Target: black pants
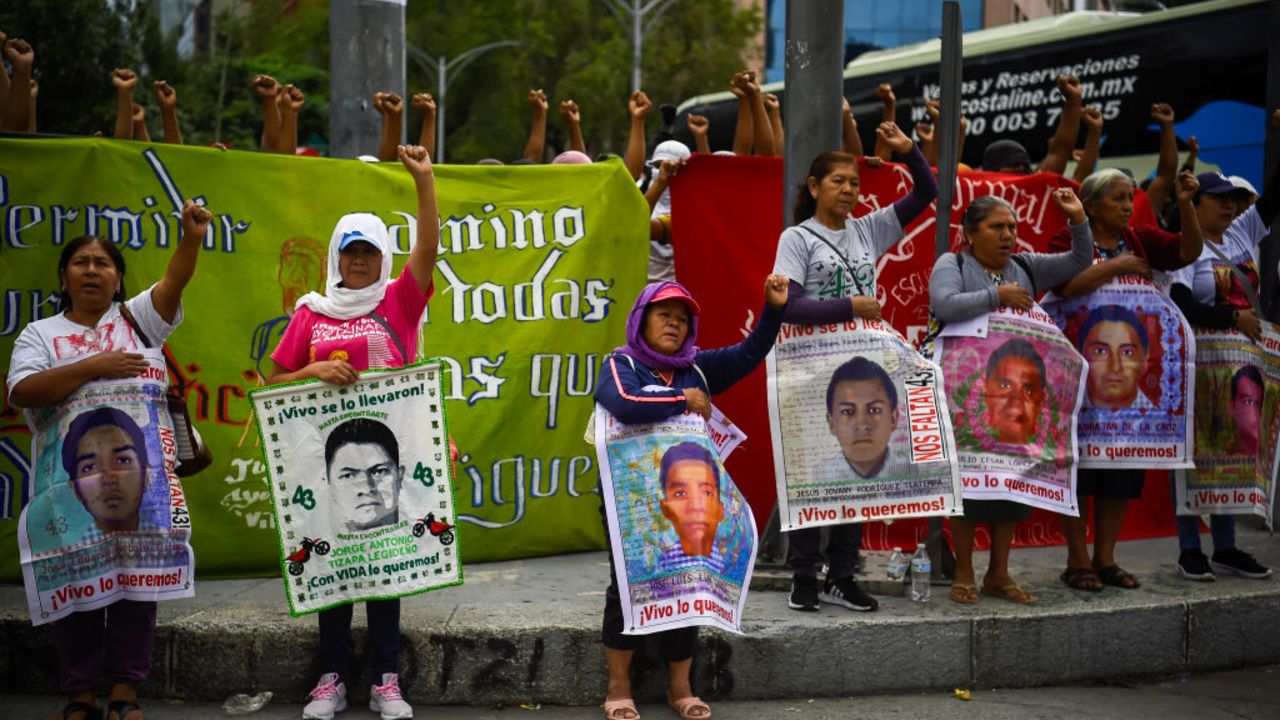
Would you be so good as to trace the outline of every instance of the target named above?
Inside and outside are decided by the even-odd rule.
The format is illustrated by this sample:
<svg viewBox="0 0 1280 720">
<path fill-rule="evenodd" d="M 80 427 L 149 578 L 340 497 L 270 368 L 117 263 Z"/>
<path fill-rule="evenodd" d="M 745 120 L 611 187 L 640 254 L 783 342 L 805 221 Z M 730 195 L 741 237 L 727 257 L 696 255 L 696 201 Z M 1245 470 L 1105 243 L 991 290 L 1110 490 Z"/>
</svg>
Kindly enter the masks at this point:
<svg viewBox="0 0 1280 720">
<path fill-rule="evenodd" d="M 603 502 L 600 509 L 605 533 L 607 555 L 610 563 L 610 583 L 606 591 L 605 605 L 602 626 L 602 642 L 606 648 L 627 651 L 637 650 L 650 637 L 658 646 L 658 654 L 663 661 L 676 662 L 691 659 L 697 641 L 698 627 L 681 628 L 647 635 L 623 635 L 624 621 L 612 551 L 610 535 Z"/>
<path fill-rule="evenodd" d="M 861 523 L 847 523 L 828 526 L 829 532 L 826 556 L 828 566 L 827 579 L 834 580 L 853 577 L 856 557 L 863 539 L 863 527 Z M 815 578 L 822 559 L 821 546 L 821 527 L 811 527 L 788 532 L 788 565 L 793 571 L 795 577 Z"/>
<path fill-rule="evenodd" d="M 367 634 L 371 682 L 381 685 L 383 674 L 397 672 L 397 655 L 400 643 L 400 599 L 365 601 L 368 626 Z M 338 673 L 344 684 L 348 680 L 353 650 L 350 629 L 353 616 L 353 604 L 346 604 L 318 612 L 320 639 L 321 673 Z"/>
</svg>

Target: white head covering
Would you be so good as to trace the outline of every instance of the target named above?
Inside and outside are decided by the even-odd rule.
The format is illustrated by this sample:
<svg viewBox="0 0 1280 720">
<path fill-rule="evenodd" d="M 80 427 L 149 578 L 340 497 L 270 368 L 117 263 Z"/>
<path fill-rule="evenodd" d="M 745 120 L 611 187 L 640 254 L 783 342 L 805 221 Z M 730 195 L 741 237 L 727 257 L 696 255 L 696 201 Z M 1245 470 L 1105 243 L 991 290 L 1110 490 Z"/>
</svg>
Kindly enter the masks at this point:
<svg viewBox="0 0 1280 720">
<path fill-rule="evenodd" d="M 691 153 L 687 145 L 677 140 L 667 140 L 656 146 L 650 159 L 646 164 L 657 171 L 663 161 L 672 160 L 683 160 L 689 158 Z M 671 206 L 669 189 L 664 189 L 651 212 L 650 216 L 654 218 L 671 214 Z"/>
<path fill-rule="evenodd" d="M 1227 178 L 1230 183 L 1236 188 L 1247 191 L 1256 198 L 1258 196 L 1258 192 L 1247 179 L 1237 175 L 1232 175 Z"/>
<path fill-rule="evenodd" d="M 295 310 L 307 306 L 314 312 L 339 320 L 349 320 L 367 315 L 374 310 L 383 298 L 392 267 L 392 250 L 387 229 L 381 218 L 369 213 L 353 213 L 343 216 L 337 223 L 331 237 L 328 254 L 328 269 L 325 294 L 311 292 L 298 299 Z M 353 290 L 341 286 L 342 279 L 339 262 L 340 251 L 343 245 L 356 241 L 370 242 L 381 252 L 380 277 L 376 282 L 362 289 Z"/>
</svg>

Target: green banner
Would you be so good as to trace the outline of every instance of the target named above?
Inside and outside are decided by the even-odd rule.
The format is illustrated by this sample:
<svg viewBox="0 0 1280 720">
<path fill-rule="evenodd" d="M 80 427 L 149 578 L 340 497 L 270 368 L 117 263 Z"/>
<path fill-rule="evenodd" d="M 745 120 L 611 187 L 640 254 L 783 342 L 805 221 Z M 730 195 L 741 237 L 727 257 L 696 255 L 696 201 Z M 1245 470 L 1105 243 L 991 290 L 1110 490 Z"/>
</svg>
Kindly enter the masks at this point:
<svg viewBox="0 0 1280 720">
<path fill-rule="evenodd" d="M 411 178 L 399 163 L 378 164 L 95 139 L 0 139 L 0 285 L 4 290 L 4 313 L 0 320 L 0 354 L 6 366 L 14 341 L 27 323 L 53 314 L 61 245 L 83 234 L 98 234 L 119 245 L 127 261 L 126 290 L 132 296 L 161 277 L 180 233 L 180 207 L 186 197 L 205 203 L 214 215 L 194 279 L 184 293 L 184 321 L 167 346 L 171 381 L 182 385 L 192 419 L 215 455 L 215 465 L 184 482 L 193 520 L 197 572 L 203 577 L 277 573 L 279 568 L 270 496 L 247 391 L 260 386 L 296 299 L 309 290 L 323 290 L 328 238 L 339 216 L 353 211 L 374 211 L 389 225 L 400 269 L 414 242 L 416 202 Z M 646 203 L 617 160 L 588 166 L 436 167 L 442 231 L 435 285 L 419 352 L 443 360 L 450 430 L 460 452 L 456 475 L 457 521 L 465 563 L 599 548 L 603 545 L 594 452 L 582 439 L 601 356 L 623 341 L 626 310 L 644 283 L 648 232 Z M 30 436 L 21 412 L 7 403 L 7 388 L 0 423 L 0 580 L 18 580 L 17 517 L 32 492 Z"/>
</svg>

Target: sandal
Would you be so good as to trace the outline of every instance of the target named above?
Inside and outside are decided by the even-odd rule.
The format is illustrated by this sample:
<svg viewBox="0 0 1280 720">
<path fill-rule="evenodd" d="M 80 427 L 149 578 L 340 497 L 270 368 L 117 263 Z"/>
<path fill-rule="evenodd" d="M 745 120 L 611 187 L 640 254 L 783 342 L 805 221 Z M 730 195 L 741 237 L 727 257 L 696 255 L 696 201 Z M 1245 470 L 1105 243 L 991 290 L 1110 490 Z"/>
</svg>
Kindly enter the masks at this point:
<svg viewBox="0 0 1280 720">
<path fill-rule="evenodd" d="M 708 705 L 696 696 L 691 696 L 676 700 L 672 700 L 668 694 L 668 703 L 671 708 L 677 712 L 681 720 L 705 720 L 711 717 L 711 710 Z M 698 711 L 695 715 L 694 711 Z"/>
<path fill-rule="evenodd" d="M 1136 589 L 1142 585 L 1135 576 L 1119 567 L 1120 566 L 1114 564 L 1107 567 L 1097 569 L 1096 574 L 1102 584 L 1125 589 Z"/>
<path fill-rule="evenodd" d="M 1037 598 L 1022 588 L 1017 583 L 1012 582 L 999 588 L 985 585 L 980 590 L 984 594 L 1017 604 L 1023 604 L 1027 605 L 1036 603 Z"/>
<path fill-rule="evenodd" d="M 83 720 L 102 720 L 103 716 L 103 712 L 101 707 L 78 701 L 70 701 L 61 709 L 61 716 L 62 720 L 69 720 L 72 715 L 78 713 L 83 713 Z"/>
<path fill-rule="evenodd" d="M 142 709 L 135 701 L 121 700 L 108 703 L 108 719 L 111 713 L 116 713 L 116 720 L 127 720 L 129 714 L 135 712 L 142 714 Z"/>
<path fill-rule="evenodd" d="M 632 698 L 623 698 L 615 700 L 605 700 L 602 706 L 607 720 L 639 720 L 640 716 Z"/>
<path fill-rule="evenodd" d="M 979 595 L 977 586 L 973 584 L 963 583 L 952 583 L 950 590 L 950 601 L 960 604 L 975 604 L 979 602 Z"/>
<path fill-rule="evenodd" d="M 1060 579 L 1064 584 L 1073 589 L 1099 593 L 1103 588 L 1103 582 L 1095 571 L 1090 568 L 1069 567 L 1060 575 Z"/>
</svg>

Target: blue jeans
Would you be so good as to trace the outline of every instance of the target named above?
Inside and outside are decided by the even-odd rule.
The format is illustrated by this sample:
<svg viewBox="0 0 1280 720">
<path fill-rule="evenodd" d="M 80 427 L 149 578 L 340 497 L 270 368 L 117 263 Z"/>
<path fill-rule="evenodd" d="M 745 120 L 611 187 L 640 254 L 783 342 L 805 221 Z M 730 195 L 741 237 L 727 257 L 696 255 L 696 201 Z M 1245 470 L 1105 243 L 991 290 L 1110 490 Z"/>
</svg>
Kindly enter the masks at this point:
<svg viewBox="0 0 1280 720">
<path fill-rule="evenodd" d="M 1210 518 L 1211 535 L 1215 552 L 1235 548 L 1235 537 L 1236 517 L 1232 515 L 1222 515 L 1212 514 Z M 1199 515 L 1175 515 L 1180 551 L 1201 551 L 1201 544 L 1199 526 Z M 1177 482 L 1171 472 L 1171 492 L 1176 498 L 1176 489 L 1172 484 Z"/>
</svg>

